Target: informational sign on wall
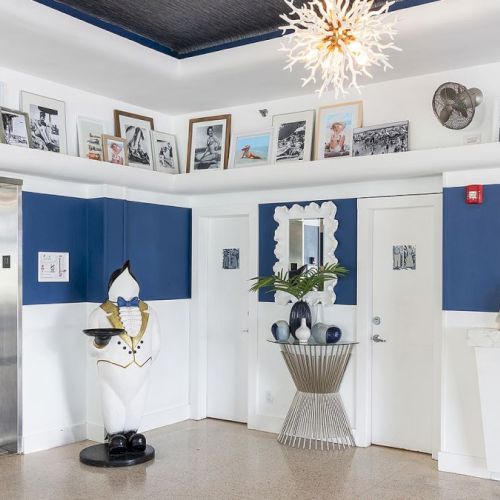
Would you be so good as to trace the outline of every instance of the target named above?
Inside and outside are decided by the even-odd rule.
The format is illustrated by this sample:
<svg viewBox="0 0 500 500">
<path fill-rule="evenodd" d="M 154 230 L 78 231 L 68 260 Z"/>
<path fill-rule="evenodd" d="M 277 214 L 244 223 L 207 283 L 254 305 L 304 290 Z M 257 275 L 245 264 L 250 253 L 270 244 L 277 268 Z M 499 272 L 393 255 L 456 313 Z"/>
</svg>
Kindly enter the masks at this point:
<svg viewBox="0 0 500 500">
<path fill-rule="evenodd" d="M 65 252 L 38 252 L 38 282 L 69 282 L 69 253 Z"/>
</svg>

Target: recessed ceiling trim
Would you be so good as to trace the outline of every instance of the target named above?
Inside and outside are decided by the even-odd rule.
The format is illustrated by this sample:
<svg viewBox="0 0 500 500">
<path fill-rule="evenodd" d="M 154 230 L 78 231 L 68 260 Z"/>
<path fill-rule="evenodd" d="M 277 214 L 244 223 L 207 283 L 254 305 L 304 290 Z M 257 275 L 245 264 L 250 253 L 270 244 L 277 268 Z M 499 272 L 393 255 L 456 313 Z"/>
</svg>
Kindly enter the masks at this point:
<svg viewBox="0 0 500 500">
<path fill-rule="evenodd" d="M 184 59 L 255 43 L 282 37 L 283 33 L 280 31 L 274 31 L 230 41 L 208 47 L 194 50 L 184 53 L 180 53 L 156 41 L 133 32 L 113 23 L 106 21 L 75 8 L 67 5 L 57 0 L 32 0 L 38 3 L 90 24 L 154 50 L 177 59 Z M 409 8 L 437 1 L 439 0 L 401 0 L 392 6 L 390 10 L 392 11 Z M 286 9 L 286 4 L 284 4 L 284 12 Z"/>
</svg>

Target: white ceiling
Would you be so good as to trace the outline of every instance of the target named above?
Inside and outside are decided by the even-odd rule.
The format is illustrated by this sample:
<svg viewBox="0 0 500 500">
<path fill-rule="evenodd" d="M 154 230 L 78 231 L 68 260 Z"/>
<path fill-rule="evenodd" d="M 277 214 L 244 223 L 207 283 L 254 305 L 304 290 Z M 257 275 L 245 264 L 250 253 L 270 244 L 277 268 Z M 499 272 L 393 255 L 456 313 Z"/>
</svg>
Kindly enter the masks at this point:
<svg viewBox="0 0 500 500">
<path fill-rule="evenodd" d="M 283 40 L 272 40 L 182 60 L 174 59 L 29 0 L 0 0 L 0 65 L 84 90 L 174 115 L 283 98 L 313 92 L 313 87 L 302 89 L 299 70 L 292 73 L 282 71 L 284 55 L 277 51 Z M 443 0 L 397 12 L 399 33 L 397 43 L 404 51 L 392 53 L 393 71 L 375 73 L 375 81 L 395 79 L 500 61 L 500 0 Z"/>
</svg>

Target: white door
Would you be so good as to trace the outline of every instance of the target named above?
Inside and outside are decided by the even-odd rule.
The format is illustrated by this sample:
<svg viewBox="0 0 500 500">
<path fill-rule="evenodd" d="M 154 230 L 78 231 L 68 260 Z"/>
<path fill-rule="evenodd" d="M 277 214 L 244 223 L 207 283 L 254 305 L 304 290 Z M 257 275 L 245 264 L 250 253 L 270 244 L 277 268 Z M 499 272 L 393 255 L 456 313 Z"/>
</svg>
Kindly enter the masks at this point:
<svg viewBox="0 0 500 500">
<path fill-rule="evenodd" d="M 248 340 L 249 281 L 248 239 L 249 227 L 248 217 L 235 216 L 229 217 L 212 218 L 209 223 L 208 259 L 207 326 L 207 416 L 234 421 L 247 422 Z"/>
<path fill-rule="evenodd" d="M 441 275 L 439 234 L 440 222 L 440 195 L 425 195 L 380 199 L 381 207 L 373 210 L 373 253 L 372 362 L 372 443 L 381 445 L 432 453 L 433 435 L 435 370 L 434 349 L 441 308 Z"/>
</svg>

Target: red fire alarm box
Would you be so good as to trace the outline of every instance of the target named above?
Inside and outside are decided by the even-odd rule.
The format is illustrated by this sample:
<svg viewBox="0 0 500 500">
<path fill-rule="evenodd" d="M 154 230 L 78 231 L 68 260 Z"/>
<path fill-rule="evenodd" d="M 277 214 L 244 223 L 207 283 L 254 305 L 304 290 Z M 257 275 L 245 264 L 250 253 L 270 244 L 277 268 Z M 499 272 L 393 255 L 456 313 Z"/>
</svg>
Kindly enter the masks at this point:
<svg viewBox="0 0 500 500">
<path fill-rule="evenodd" d="M 483 186 L 481 185 L 468 185 L 470 186 L 466 186 L 466 203 L 469 204 L 479 204 L 483 203 Z"/>
</svg>

